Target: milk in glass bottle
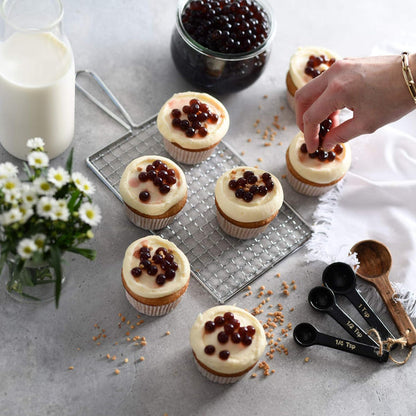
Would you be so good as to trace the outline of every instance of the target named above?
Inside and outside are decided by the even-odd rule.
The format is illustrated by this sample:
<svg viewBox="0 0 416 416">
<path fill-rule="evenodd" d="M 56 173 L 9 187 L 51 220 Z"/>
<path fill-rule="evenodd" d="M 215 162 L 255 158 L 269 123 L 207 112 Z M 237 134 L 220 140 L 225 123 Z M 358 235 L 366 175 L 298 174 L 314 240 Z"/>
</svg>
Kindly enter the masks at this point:
<svg viewBox="0 0 416 416">
<path fill-rule="evenodd" d="M 64 152 L 71 143 L 74 133 L 75 91 L 75 74 L 73 53 L 70 45 L 62 30 L 63 6 L 61 0 L 0 0 L 0 143 L 11 155 L 24 160 L 30 150 L 26 146 L 27 139 L 40 136 L 45 142 L 45 149 L 51 159 Z"/>
</svg>

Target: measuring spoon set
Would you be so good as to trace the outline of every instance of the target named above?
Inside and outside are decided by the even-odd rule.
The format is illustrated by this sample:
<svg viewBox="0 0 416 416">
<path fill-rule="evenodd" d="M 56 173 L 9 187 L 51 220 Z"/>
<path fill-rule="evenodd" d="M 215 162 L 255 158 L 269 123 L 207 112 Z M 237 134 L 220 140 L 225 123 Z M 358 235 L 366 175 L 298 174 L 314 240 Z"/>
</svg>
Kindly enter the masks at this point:
<svg viewBox="0 0 416 416">
<path fill-rule="evenodd" d="M 316 286 L 309 292 L 308 302 L 316 311 L 327 313 L 347 331 L 356 341 L 351 341 L 319 332 L 314 326 L 308 323 L 301 323 L 294 328 L 294 339 L 300 346 L 307 347 L 313 345 L 321 345 L 375 359 L 380 362 L 386 362 L 390 354 L 384 350 L 380 355 L 380 348 L 377 342 L 366 333 L 338 304 L 336 300 L 336 295 L 345 296 L 357 310 L 370 326 L 378 331 L 382 339 L 393 338 L 392 334 L 356 289 L 356 274 L 348 264 L 340 262 L 335 262 L 326 267 L 322 276 L 323 286 Z"/>
</svg>

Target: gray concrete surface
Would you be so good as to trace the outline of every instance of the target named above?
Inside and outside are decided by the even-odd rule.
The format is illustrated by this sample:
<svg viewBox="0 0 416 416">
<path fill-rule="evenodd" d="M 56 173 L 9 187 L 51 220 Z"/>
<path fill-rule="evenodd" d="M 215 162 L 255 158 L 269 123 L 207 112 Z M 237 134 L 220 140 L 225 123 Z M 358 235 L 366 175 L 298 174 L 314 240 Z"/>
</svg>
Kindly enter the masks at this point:
<svg viewBox="0 0 416 416">
<path fill-rule="evenodd" d="M 146 233 L 132 226 L 125 217 L 120 203 L 86 166 L 84 158 L 120 136 L 124 130 L 77 92 L 76 103 L 75 167 L 93 180 L 97 189 L 95 200 L 103 209 L 103 221 L 96 231 L 93 246 L 97 248 L 97 259 L 94 263 L 76 257 L 71 258 L 68 284 L 62 296 L 60 307 L 57 311 L 53 303 L 34 306 L 15 302 L 2 290 L 0 294 L 0 414 L 5 416 L 72 415 L 138 415 L 142 416 L 213 415 L 377 415 L 416 415 L 414 358 L 404 366 L 379 363 L 321 347 L 301 348 L 294 343 L 291 333 L 281 341 L 288 348 L 288 355 L 275 353 L 273 360 L 266 359 L 274 373 L 266 378 L 259 368 L 235 385 L 223 386 L 210 383 L 199 374 L 194 365 L 187 335 L 197 313 L 215 305 L 215 301 L 198 282 L 193 280 L 181 304 L 169 315 L 159 318 L 145 318 L 142 325 L 131 331 L 131 336 L 140 335 L 146 338 L 147 346 L 135 346 L 126 340 L 127 324 L 120 323 L 120 314 L 136 324 L 136 314 L 125 298 L 120 281 L 121 263 L 127 244 Z M 324 45 L 344 56 L 363 56 L 369 54 L 374 46 L 388 40 L 405 44 L 414 25 L 416 6 L 415 1 L 392 2 L 388 0 L 351 2 L 335 0 L 277 2 L 271 0 L 277 23 L 277 31 L 270 64 L 260 80 L 247 90 L 221 98 L 229 110 L 232 122 L 226 141 L 239 151 L 245 151 L 243 158 L 249 166 L 257 164 L 281 177 L 284 172 L 284 150 L 296 131 L 294 116 L 285 103 L 285 76 L 290 56 L 299 45 Z M 136 121 L 143 121 L 157 112 L 164 101 L 174 93 L 193 88 L 176 72 L 170 55 L 169 42 L 174 23 L 176 2 L 172 0 L 105 0 L 65 0 L 64 27 L 74 49 L 77 69 L 96 70 L 129 110 Z M 253 296 L 237 295 L 229 302 L 250 309 L 261 301 L 256 296 L 261 285 L 274 292 L 269 303 L 283 305 L 286 324 L 310 321 L 326 332 L 344 336 L 342 329 L 328 317 L 313 311 L 307 303 L 307 294 L 319 281 L 324 264 L 304 262 L 304 247 L 252 284 Z M 310 222 L 317 200 L 296 195 L 282 179 L 286 200 Z M 256 119 L 261 119 L 260 129 L 271 124 L 276 113 L 284 130 L 280 130 L 272 147 L 264 147 L 262 139 L 253 126 Z M 296 282 L 298 288 L 287 297 L 281 294 L 283 280 Z M 0 161 L 14 160 L 0 148 Z M 107 337 L 94 341 L 104 328 Z M 53 162 L 58 164 L 66 159 L 67 153 Z M 114 361 L 107 359 L 106 354 L 117 357 Z M 382 316 L 393 327 L 387 315 Z"/>
</svg>

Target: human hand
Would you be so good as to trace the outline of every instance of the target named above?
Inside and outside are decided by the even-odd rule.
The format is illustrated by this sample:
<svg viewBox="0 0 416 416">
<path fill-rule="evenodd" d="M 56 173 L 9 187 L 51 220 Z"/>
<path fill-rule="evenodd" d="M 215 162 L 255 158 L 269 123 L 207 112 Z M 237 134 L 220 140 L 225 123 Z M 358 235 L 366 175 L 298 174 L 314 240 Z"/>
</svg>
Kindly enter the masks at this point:
<svg viewBox="0 0 416 416">
<path fill-rule="evenodd" d="M 295 105 L 297 126 L 304 132 L 308 152 L 313 153 L 319 146 L 319 124 L 329 116 L 333 121 L 333 126 L 323 139 L 322 145 L 325 150 L 330 150 L 336 143 L 343 143 L 362 134 L 371 133 L 383 126 L 400 118 L 416 108 L 403 78 L 401 66 L 401 57 L 397 55 L 337 60 L 330 68 L 298 90 L 295 95 Z M 337 116 L 338 111 L 344 108 L 352 110 L 354 116 L 340 124 Z M 410 67 L 416 76 L 416 53 L 410 56 Z"/>
</svg>

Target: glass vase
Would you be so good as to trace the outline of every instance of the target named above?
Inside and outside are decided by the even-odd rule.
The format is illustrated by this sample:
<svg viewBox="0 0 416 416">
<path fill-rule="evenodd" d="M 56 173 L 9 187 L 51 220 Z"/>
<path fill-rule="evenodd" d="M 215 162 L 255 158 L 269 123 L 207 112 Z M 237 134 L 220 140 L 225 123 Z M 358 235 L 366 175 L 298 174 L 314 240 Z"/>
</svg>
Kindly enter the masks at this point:
<svg viewBox="0 0 416 416">
<path fill-rule="evenodd" d="M 4 266 L 3 271 L 7 293 L 14 299 L 21 302 L 32 303 L 41 303 L 53 301 L 55 299 L 56 285 L 60 285 L 62 289 L 67 280 L 64 273 L 65 267 L 64 261 L 62 261 L 62 278 L 57 282 L 55 270 L 52 266 L 46 262 L 37 263 L 29 262 L 22 267 L 15 260 L 7 260 Z"/>
</svg>

